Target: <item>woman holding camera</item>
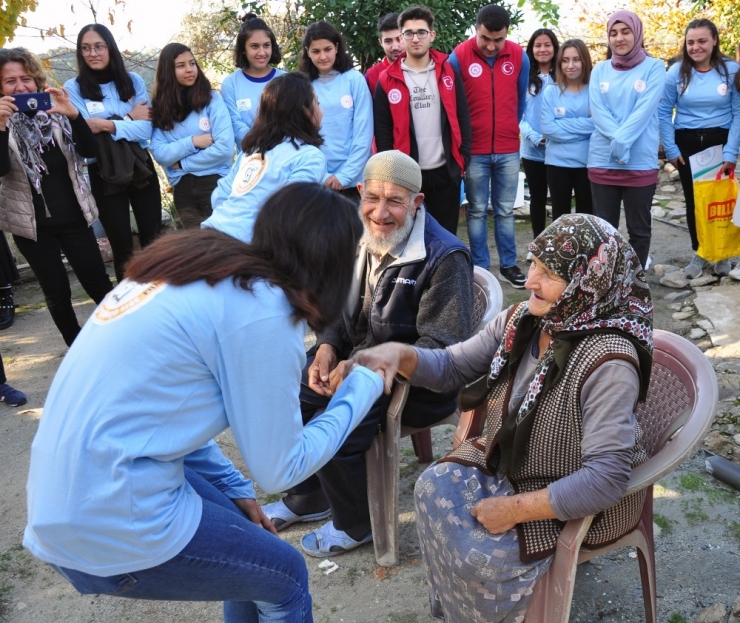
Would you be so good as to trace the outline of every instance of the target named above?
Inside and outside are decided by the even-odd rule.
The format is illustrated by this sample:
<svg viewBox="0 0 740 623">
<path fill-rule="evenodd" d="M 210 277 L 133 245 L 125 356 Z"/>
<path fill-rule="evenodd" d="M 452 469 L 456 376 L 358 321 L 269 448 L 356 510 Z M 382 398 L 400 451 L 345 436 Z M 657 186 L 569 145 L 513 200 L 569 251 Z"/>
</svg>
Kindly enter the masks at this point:
<svg viewBox="0 0 740 623">
<path fill-rule="evenodd" d="M 0 229 L 11 233 L 18 248 L 28 262 L 37 278 L 52 317 L 66 344 L 71 345 L 80 329 L 72 304 L 70 284 L 61 254 L 67 258 L 84 289 L 98 304 L 112 287 L 90 224 L 98 218 L 98 211 L 85 175 L 83 158 L 96 157 L 98 148 L 94 135 L 70 99 L 66 89 L 46 88 L 46 78 L 38 58 L 23 48 L 0 50 L 0 176 Z M 15 102 L 22 94 L 44 91 L 54 97 L 54 107 L 41 111 L 38 97 L 36 110 L 20 111 Z"/>
</svg>

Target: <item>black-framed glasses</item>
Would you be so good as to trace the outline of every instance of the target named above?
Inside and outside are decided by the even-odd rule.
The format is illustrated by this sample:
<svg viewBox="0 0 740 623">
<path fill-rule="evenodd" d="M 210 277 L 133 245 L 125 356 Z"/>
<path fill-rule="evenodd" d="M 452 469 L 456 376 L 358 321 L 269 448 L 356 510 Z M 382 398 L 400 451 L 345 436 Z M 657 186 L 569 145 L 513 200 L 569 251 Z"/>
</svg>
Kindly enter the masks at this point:
<svg viewBox="0 0 740 623">
<path fill-rule="evenodd" d="M 404 39 L 408 40 L 412 40 L 416 36 L 420 40 L 424 40 L 429 36 L 430 32 L 429 30 L 422 29 L 415 31 L 407 30 L 402 33 Z"/>
<path fill-rule="evenodd" d="M 93 46 L 81 46 L 80 50 L 83 57 L 87 57 L 91 55 L 93 51 L 99 56 L 105 53 L 108 49 L 107 45 L 98 43 Z"/>
</svg>

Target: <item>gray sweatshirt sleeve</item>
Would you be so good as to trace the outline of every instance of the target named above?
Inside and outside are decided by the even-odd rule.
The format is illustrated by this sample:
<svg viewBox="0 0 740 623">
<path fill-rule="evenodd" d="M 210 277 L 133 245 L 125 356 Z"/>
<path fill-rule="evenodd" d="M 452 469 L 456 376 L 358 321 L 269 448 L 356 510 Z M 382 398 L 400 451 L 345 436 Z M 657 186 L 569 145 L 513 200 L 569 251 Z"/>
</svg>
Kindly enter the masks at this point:
<svg viewBox="0 0 740 623">
<path fill-rule="evenodd" d="M 584 384 L 581 394 L 581 405 L 583 417 L 583 439 L 581 444 L 583 467 L 572 474 L 555 482 L 548 486 L 548 500 L 558 519 L 564 521 L 597 513 L 616 504 L 624 496 L 631 473 L 631 456 L 635 441 L 635 422 L 634 409 L 639 393 L 639 378 L 636 368 L 629 362 L 622 360 L 611 360 L 598 367 Z"/>
</svg>

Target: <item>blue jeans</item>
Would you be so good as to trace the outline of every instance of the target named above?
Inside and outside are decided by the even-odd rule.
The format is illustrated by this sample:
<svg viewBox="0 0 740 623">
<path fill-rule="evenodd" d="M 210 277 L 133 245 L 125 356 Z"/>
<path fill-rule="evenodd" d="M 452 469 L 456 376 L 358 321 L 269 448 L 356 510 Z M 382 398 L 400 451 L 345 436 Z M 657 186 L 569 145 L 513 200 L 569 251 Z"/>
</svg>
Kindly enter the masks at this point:
<svg viewBox="0 0 740 623">
<path fill-rule="evenodd" d="M 82 594 L 102 594 L 141 599 L 187 601 L 224 601 L 224 623 L 312 623 L 312 603 L 308 588 L 308 574 L 304 558 L 295 548 L 252 522 L 221 492 L 192 470 L 185 468 L 186 478 L 203 500 L 203 511 L 199 527 L 188 545 L 175 557 L 157 567 L 109 577 L 100 577 L 69 569 L 52 566 Z"/>
<path fill-rule="evenodd" d="M 510 268 L 516 264 L 516 250 L 513 208 L 516 197 L 519 175 L 519 152 L 507 154 L 473 155 L 466 171 L 465 180 L 466 195 L 468 200 L 467 223 L 472 258 L 475 265 L 486 269 L 490 268 L 490 257 L 488 247 L 487 212 L 489 197 L 494 211 L 494 236 L 501 268 Z"/>
</svg>

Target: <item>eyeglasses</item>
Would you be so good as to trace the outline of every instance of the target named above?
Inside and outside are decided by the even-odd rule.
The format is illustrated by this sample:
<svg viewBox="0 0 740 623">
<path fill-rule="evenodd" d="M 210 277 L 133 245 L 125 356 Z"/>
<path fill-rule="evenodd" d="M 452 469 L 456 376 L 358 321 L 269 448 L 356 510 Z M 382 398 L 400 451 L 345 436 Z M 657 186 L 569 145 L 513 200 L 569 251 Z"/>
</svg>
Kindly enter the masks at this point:
<svg viewBox="0 0 740 623">
<path fill-rule="evenodd" d="M 96 44 L 93 46 L 81 46 L 80 50 L 83 57 L 87 57 L 91 55 L 93 51 L 99 56 L 105 53 L 108 49 L 107 45 L 103 44 Z"/>
<path fill-rule="evenodd" d="M 407 30 L 402 33 L 404 39 L 408 40 L 412 40 L 416 36 L 420 40 L 426 39 L 429 35 L 431 31 L 422 29 L 417 31 Z"/>
</svg>

